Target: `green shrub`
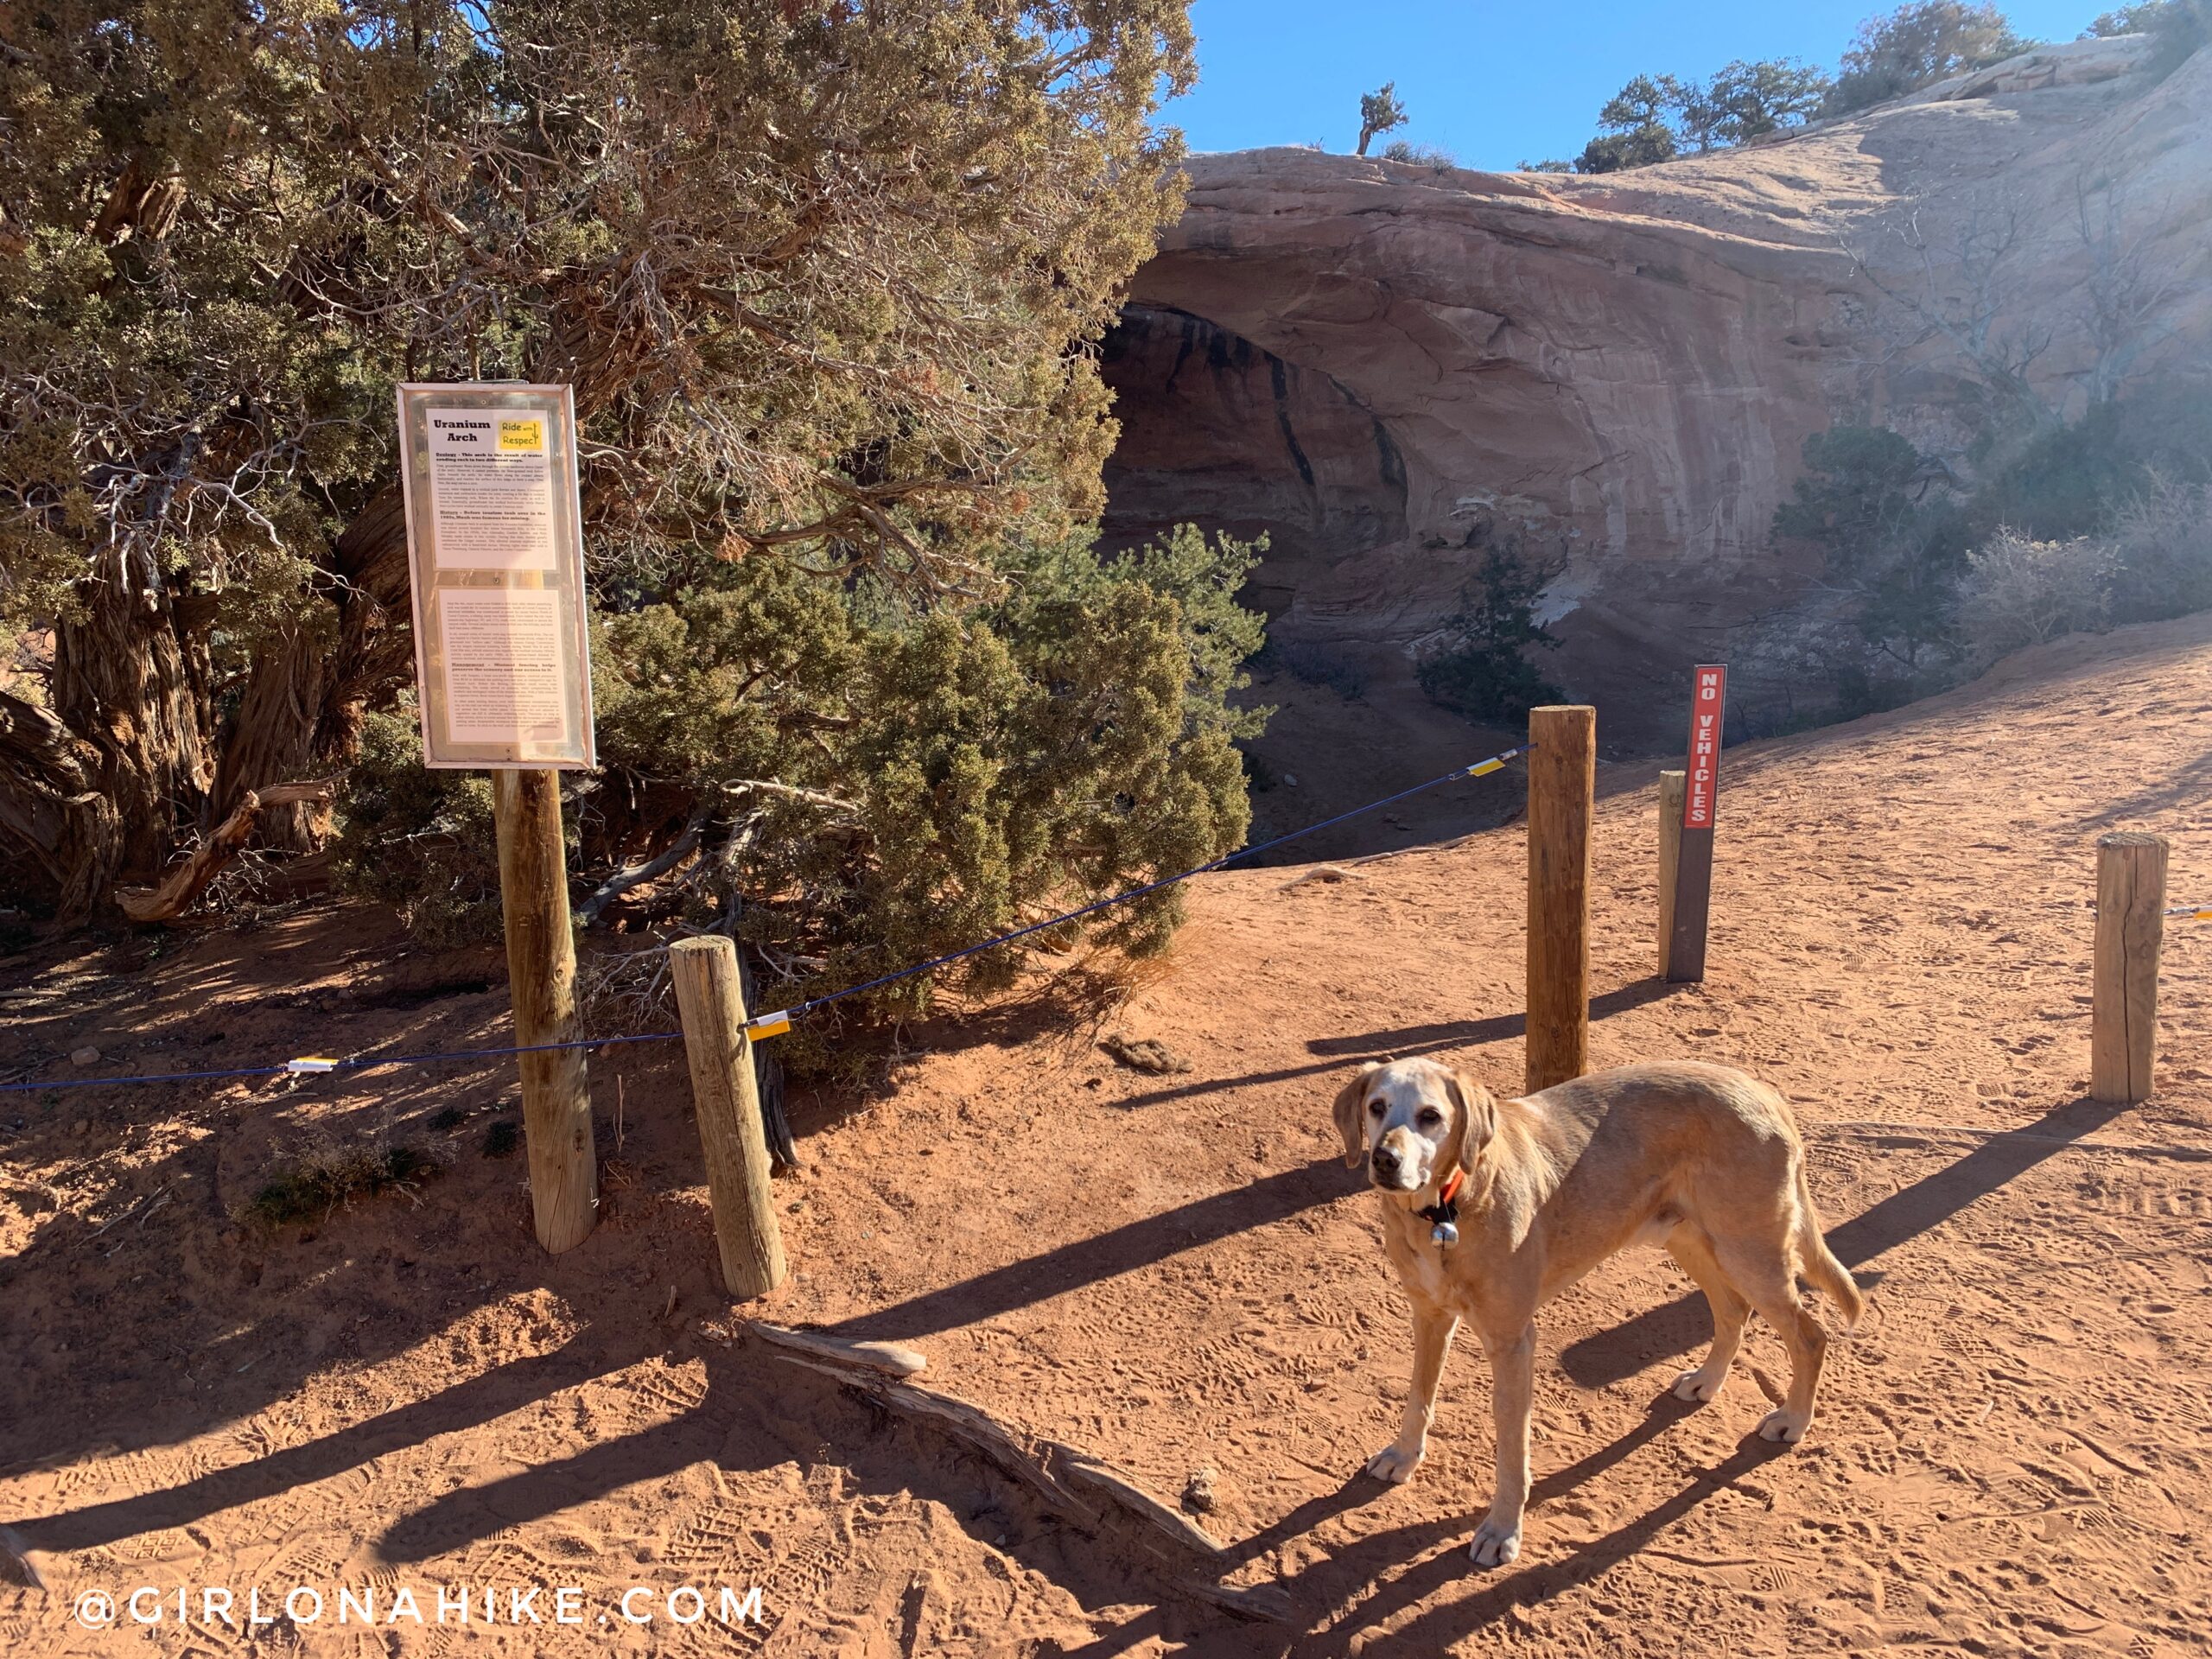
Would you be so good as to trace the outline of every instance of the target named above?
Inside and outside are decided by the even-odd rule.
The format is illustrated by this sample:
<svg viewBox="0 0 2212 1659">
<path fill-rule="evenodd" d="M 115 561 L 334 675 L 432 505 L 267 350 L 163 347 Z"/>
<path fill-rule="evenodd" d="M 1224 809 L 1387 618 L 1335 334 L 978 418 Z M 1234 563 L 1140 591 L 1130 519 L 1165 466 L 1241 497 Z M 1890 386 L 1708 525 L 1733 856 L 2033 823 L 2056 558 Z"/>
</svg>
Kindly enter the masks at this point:
<svg viewBox="0 0 2212 1659">
<path fill-rule="evenodd" d="M 2010 58 L 2029 49 L 2034 43 L 2018 35 L 1996 4 L 1967 4 L 1964 0 L 1916 0 L 1888 14 L 1866 21 L 1842 60 L 1841 70 L 1819 112 L 1828 118 L 1851 114 L 1967 71 Z"/>
<path fill-rule="evenodd" d="M 1918 672 L 1929 652 L 1940 655 L 1953 647 L 1953 591 L 1971 540 L 1966 515 L 1944 484 L 1949 474 L 1891 429 L 1845 425 L 1808 436 L 1802 449 L 1805 470 L 1773 518 L 1776 538 L 1801 542 L 1818 550 L 1827 579 L 1853 594 L 1853 621 L 1870 648 L 1891 658 L 1910 675 Z"/>
<path fill-rule="evenodd" d="M 2156 73 L 2167 73 L 2212 40 L 2212 3 L 2206 0 L 2139 0 L 2115 11 L 2099 16 L 2084 33 L 2083 39 L 2140 34 L 2151 35 L 2153 44 L 2152 68 Z"/>
<path fill-rule="evenodd" d="M 1459 610 L 1444 622 L 1445 645 L 1419 664 L 1416 676 L 1424 691 L 1437 702 L 1478 721 L 1517 722 L 1535 706 L 1562 700 L 1564 693 L 1541 676 L 1527 654 L 1532 648 L 1556 648 L 1560 641 L 1535 618 L 1535 604 L 1544 588 L 1564 568 L 1562 560 L 1532 561 L 1516 542 L 1504 541 L 1491 544 L 1474 578 L 1461 589 Z"/>
<path fill-rule="evenodd" d="M 2212 387 L 2170 381 L 2148 384 L 2123 397 L 2094 405 L 2077 423 L 2037 434 L 1975 493 L 1971 512 L 1977 533 L 1991 534 L 2000 525 L 2013 525 L 2038 540 L 2067 540 L 2106 531 L 2158 478 L 2186 486 L 2212 480 Z"/>
<path fill-rule="evenodd" d="M 1272 642 L 1253 660 L 1255 668 L 1282 670 L 1301 683 L 1330 689 L 1347 702 L 1363 701 L 1371 678 L 1364 666 L 1323 646 L 1304 642 Z"/>
<path fill-rule="evenodd" d="M 1257 734 L 1265 715 L 1231 706 L 1263 624 L 1234 599 L 1263 545 L 1210 540 L 1187 525 L 1146 547 L 1102 557 L 1087 539 L 1004 553 L 981 596 L 918 607 L 859 574 L 827 571 L 792 556 L 698 561 L 687 586 L 594 621 L 594 702 L 601 772 L 575 784 L 572 874 L 589 887 L 690 836 L 696 847 L 650 891 L 649 915 L 667 923 L 730 931 L 750 945 L 775 1007 L 862 982 L 1236 849 L 1249 817 L 1237 739 Z M 488 832 L 467 774 L 424 774 L 397 728 L 381 726 L 345 800 L 341 881 L 407 906 L 411 925 L 455 933 L 459 918 L 497 903 Z M 1031 941 L 1064 950 L 1081 938 L 1138 955 L 1162 948 L 1182 912 L 1172 889 Z M 846 1006 L 848 1013 L 903 1018 L 927 1011 L 931 980 L 921 976 Z M 1007 983 L 1027 945 L 969 957 L 951 977 L 977 989 Z M 822 1058 L 820 1021 L 804 1021 L 785 1051 L 801 1065 Z"/>
<path fill-rule="evenodd" d="M 497 940 L 502 931 L 499 878 L 489 781 L 483 773 L 423 766 L 417 720 L 411 706 L 394 712 L 371 714 L 365 718 L 359 757 L 348 776 L 340 801 L 332 858 L 333 881 L 343 891 L 393 906 L 414 938 L 437 948 Z"/>
</svg>

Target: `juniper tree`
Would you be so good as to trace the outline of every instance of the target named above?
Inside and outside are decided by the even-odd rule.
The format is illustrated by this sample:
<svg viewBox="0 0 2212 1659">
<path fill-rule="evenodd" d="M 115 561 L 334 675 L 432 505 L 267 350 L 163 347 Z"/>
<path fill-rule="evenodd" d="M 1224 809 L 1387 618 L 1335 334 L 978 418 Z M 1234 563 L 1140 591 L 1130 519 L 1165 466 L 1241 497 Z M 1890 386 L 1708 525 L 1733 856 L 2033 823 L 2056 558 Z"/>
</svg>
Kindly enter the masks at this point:
<svg viewBox="0 0 2212 1659">
<path fill-rule="evenodd" d="M 29 642 L 0 694 L 0 834 L 15 887 L 81 914 L 124 881 L 144 880 L 247 788 L 341 766 L 410 670 L 391 390 L 397 378 L 521 378 L 572 385 L 583 429 L 588 546 L 598 604 L 618 614 L 713 586 L 719 572 L 783 563 L 827 593 L 962 618 L 1009 592 L 1005 549 L 1062 546 L 1096 513 L 1112 424 L 1091 351 L 1122 283 L 1179 210 L 1176 137 L 1151 124 L 1159 99 L 1193 75 L 1184 0 L 54 0 L 0 21 L 0 621 Z"/>
<path fill-rule="evenodd" d="M 1379 90 L 1362 96 L 1360 102 L 1362 124 L 1355 154 L 1364 157 L 1373 137 L 1404 126 L 1409 118 L 1402 105 L 1395 95 L 1395 83 L 1385 83 Z"/>
</svg>

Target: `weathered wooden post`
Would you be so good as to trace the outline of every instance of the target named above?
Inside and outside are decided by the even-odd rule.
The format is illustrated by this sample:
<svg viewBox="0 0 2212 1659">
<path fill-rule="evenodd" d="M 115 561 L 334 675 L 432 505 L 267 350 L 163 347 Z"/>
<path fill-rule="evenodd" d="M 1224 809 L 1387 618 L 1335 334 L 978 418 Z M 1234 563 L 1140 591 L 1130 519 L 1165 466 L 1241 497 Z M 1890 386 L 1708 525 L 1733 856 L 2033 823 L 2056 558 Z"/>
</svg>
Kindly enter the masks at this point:
<svg viewBox="0 0 2212 1659">
<path fill-rule="evenodd" d="M 783 1283 L 787 1272 L 770 1185 L 771 1168 L 755 1079 L 738 958 L 731 939 L 716 936 L 681 939 L 670 946 L 671 967 L 683 1031 L 725 1286 L 740 1300 L 760 1295 Z"/>
<path fill-rule="evenodd" d="M 575 996 L 575 955 L 569 912 L 557 772 L 549 769 L 499 769 L 491 773 L 516 1043 L 524 1049 L 582 1039 Z M 595 1158 L 584 1050 L 569 1048 L 518 1055 L 530 1183 L 536 1235 L 547 1251 L 559 1253 L 579 1244 L 593 1228 L 597 1204 Z"/>
<path fill-rule="evenodd" d="M 1662 977 L 1668 973 L 1675 929 L 1675 901 L 1688 774 L 1683 770 L 1663 770 L 1659 773 L 1656 943 L 1656 974 Z"/>
<path fill-rule="evenodd" d="M 2168 842 L 2162 836 L 2118 831 L 2101 837 L 2098 843 L 2098 896 L 2094 950 L 2092 1029 L 2092 1095 L 2098 1102 L 2132 1104 L 2147 1099 L 2152 1090 L 2156 1043 L 2158 980 L 2163 932 Z"/>
<path fill-rule="evenodd" d="M 1573 1078 L 1588 1070 L 1590 835 L 1594 798 L 1594 707 L 1575 705 L 1541 707 L 1530 711 L 1529 766 L 1526 1087 L 1530 1093 Z"/>
</svg>

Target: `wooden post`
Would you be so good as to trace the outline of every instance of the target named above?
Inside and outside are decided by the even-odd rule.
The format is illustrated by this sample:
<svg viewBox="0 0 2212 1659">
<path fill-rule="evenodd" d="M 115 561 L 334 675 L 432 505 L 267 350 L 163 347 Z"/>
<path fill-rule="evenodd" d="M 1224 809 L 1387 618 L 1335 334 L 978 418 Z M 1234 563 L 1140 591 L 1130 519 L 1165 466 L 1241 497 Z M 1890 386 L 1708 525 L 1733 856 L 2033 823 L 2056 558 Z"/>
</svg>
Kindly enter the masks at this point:
<svg viewBox="0 0 2212 1659">
<path fill-rule="evenodd" d="M 782 1283 L 787 1272 L 770 1184 L 770 1165 L 753 1063 L 738 959 L 731 939 L 716 936 L 681 939 L 670 947 L 671 967 L 683 1031 L 725 1286 L 740 1300 L 761 1295 Z"/>
<path fill-rule="evenodd" d="M 2094 953 L 2092 1029 L 2092 1095 L 2098 1102 L 2132 1104 L 2147 1099 L 2152 1090 L 2157 1028 L 2157 994 L 2169 844 L 2162 836 L 2119 831 L 2101 836 L 2098 843 L 2098 893 Z"/>
<path fill-rule="evenodd" d="M 569 913 L 557 771 L 499 768 L 492 772 L 494 816 L 516 1041 L 521 1046 L 576 1041 L 582 1037 L 575 993 L 575 958 Z M 561 1253 L 581 1243 L 594 1228 L 597 1202 L 595 1159 L 584 1051 L 575 1048 L 518 1055 L 531 1193 L 537 1237 L 548 1252 Z"/>
<path fill-rule="evenodd" d="M 1699 664 L 1693 670 L 1693 696 L 1685 785 L 1674 868 L 1672 934 L 1661 976 L 1669 982 L 1696 982 L 1704 980 L 1712 888 L 1719 773 L 1725 722 L 1726 669 L 1724 664 Z"/>
<path fill-rule="evenodd" d="M 1581 1075 L 1588 1067 L 1590 830 L 1593 810 L 1595 709 L 1588 706 L 1550 706 L 1530 711 L 1529 768 L 1526 1087 L 1530 1093 Z"/>
<path fill-rule="evenodd" d="M 1683 770 L 1663 770 L 1659 773 L 1658 809 L 1657 911 L 1656 937 L 1656 973 L 1662 977 L 1668 973 L 1675 925 L 1676 887 L 1688 776 Z"/>
</svg>

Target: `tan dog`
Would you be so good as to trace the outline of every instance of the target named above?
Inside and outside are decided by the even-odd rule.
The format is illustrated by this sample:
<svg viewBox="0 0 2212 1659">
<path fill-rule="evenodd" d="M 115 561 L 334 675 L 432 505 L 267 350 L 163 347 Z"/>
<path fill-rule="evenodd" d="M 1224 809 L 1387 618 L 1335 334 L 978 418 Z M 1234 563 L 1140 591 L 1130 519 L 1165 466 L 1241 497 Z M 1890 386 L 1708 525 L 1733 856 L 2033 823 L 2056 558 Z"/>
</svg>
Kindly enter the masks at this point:
<svg viewBox="0 0 2212 1659">
<path fill-rule="evenodd" d="M 1701 1402 L 1717 1395 L 1737 1351 L 1747 1309 L 1755 1308 L 1780 1332 L 1794 1366 L 1787 1401 L 1759 1426 L 1765 1440 L 1796 1442 L 1809 1426 L 1827 1337 L 1799 1299 L 1798 1274 L 1830 1294 L 1854 1325 L 1862 1307 L 1858 1286 L 1826 1246 L 1805 1178 L 1802 1145 L 1787 1103 L 1773 1089 L 1726 1066 L 1687 1063 L 1633 1066 L 1587 1076 L 1526 1097 L 1497 1102 L 1467 1076 L 1427 1059 L 1368 1064 L 1338 1096 L 1334 1108 L 1348 1167 L 1367 1156 L 1382 1205 L 1385 1247 L 1412 1304 L 1415 1342 L 1412 1383 L 1398 1439 L 1369 1462 L 1368 1471 L 1389 1482 L 1406 1481 L 1422 1460 L 1444 1360 L 1460 1319 L 1471 1324 L 1492 1366 L 1497 1463 L 1494 1501 L 1469 1550 L 1477 1564 L 1501 1565 L 1517 1555 L 1528 1489 L 1535 1312 L 1615 1252 L 1634 1244 L 1664 1246 L 1711 1304 L 1715 1338 L 1705 1364 L 1677 1379 L 1676 1395 Z"/>
</svg>

